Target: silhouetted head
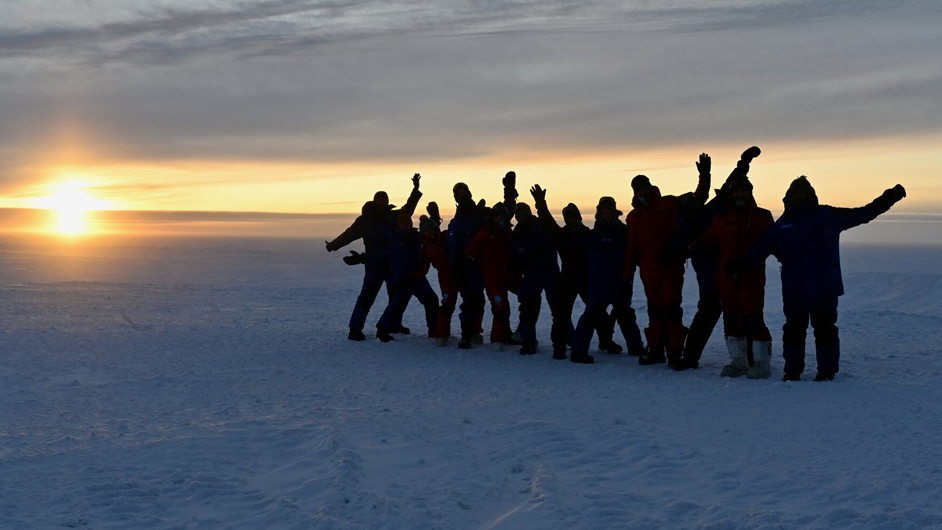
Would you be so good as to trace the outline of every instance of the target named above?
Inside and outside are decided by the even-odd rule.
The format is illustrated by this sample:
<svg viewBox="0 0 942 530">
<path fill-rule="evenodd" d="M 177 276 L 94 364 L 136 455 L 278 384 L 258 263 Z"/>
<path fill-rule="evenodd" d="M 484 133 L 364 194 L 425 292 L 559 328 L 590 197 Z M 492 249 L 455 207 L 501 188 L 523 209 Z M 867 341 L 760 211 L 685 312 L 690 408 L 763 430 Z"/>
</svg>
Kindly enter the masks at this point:
<svg viewBox="0 0 942 530">
<path fill-rule="evenodd" d="M 564 220 L 565 224 L 567 225 L 582 224 L 582 218 L 581 213 L 577 206 L 573 203 L 569 203 L 566 207 L 563 208 L 562 213 Z"/>
<path fill-rule="evenodd" d="M 462 182 L 459 182 L 454 185 L 453 189 L 453 193 L 456 203 L 461 204 L 468 201 L 473 201 L 472 195 L 468 186 L 468 185 Z"/>
<path fill-rule="evenodd" d="M 368 201 L 363 204 L 363 205 L 361 209 L 361 214 L 364 215 L 372 214 L 374 210 L 375 206 L 373 202 L 374 201 Z"/>
<path fill-rule="evenodd" d="M 397 221 L 397 225 L 400 230 L 404 232 L 410 231 L 413 227 L 413 223 L 410 215 L 404 212 L 398 216 Z"/>
<path fill-rule="evenodd" d="M 432 239 L 438 236 L 440 229 L 437 223 L 426 215 L 420 216 L 419 229 L 420 233 L 427 238 Z"/>
<path fill-rule="evenodd" d="M 389 205 L 389 201 L 388 194 L 384 191 L 377 191 L 374 195 L 373 201 L 376 206 L 381 209 L 385 208 Z"/>
<path fill-rule="evenodd" d="M 742 175 L 729 179 L 727 183 L 730 195 L 728 204 L 734 208 L 741 209 L 747 205 L 752 197 L 753 187 L 747 176 Z"/>
<path fill-rule="evenodd" d="M 504 203 L 498 201 L 491 209 L 490 218 L 493 223 L 501 227 L 507 226 L 510 215 L 508 209 Z"/>
<path fill-rule="evenodd" d="M 637 202 L 644 206 L 649 206 L 653 199 L 655 189 L 646 175 L 637 175 L 632 179 L 631 184 L 634 196 L 633 204 Z"/>
<path fill-rule="evenodd" d="M 818 199 L 815 191 L 805 175 L 800 177 L 791 182 L 783 200 L 786 209 L 803 209 L 818 205 Z"/>
<path fill-rule="evenodd" d="M 518 223 L 524 223 L 532 218 L 532 211 L 528 204 L 524 203 L 517 203 L 515 211 L 515 217 Z"/>
<path fill-rule="evenodd" d="M 617 209 L 617 204 L 614 198 L 607 196 L 601 197 L 597 206 L 596 219 L 608 223 L 613 222 L 623 213 Z"/>
</svg>

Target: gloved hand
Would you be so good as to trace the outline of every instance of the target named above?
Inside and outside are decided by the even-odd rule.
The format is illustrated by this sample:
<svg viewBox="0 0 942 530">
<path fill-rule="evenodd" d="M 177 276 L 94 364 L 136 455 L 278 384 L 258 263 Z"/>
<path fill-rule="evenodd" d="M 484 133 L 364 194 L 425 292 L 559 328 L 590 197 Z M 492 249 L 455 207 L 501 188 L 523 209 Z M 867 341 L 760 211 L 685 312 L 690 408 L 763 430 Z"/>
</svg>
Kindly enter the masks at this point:
<svg viewBox="0 0 942 530">
<path fill-rule="evenodd" d="M 752 267 L 748 259 L 743 257 L 744 258 L 733 258 L 727 261 L 726 265 L 724 266 L 724 270 L 728 276 L 734 280 L 738 280 L 741 275 L 747 273 Z"/>
<path fill-rule="evenodd" d="M 502 184 L 506 187 L 514 188 L 516 184 L 516 175 L 514 171 L 508 171 L 502 180 Z"/>
<path fill-rule="evenodd" d="M 419 189 L 419 184 L 421 177 L 419 173 L 417 173 L 412 177 L 412 181 L 414 189 L 417 190 Z"/>
<path fill-rule="evenodd" d="M 350 256 L 346 256 L 342 258 L 344 262 L 348 265 L 357 265 L 366 263 L 366 257 L 364 253 L 360 253 L 351 249 Z"/>
<path fill-rule="evenodd" d="M 327 252 L 332 252 L 337 250 L 341 247 L 340 246 L 331 242 L 325 241 L 326 247 Z"/>
<path fill-rule="evenodd" d="M 541 188 L 540 184 L 537 184 L 530 188 L 530 192 L 535 202 L 540 203 L 545 201 L 546 190 Z"/>
<path fill-rule="evenodd" d="M 709 155 L 703 152 L 699 157 L 699 161 L 695 163 L 700 175 L 710 175 L 711 171 L 711 159 Z"/>
<path fill-rule="evenodd" d="M 426 210 L 429 214 L 429 218 L 435 222 L 440 225 L 442 221 L 440 213 L 439 208 L 436 202 L 433 201 L 428 203 Z"/>
<path fill-rule="evenodd" d="M 752 146 L 743 152 L 741 156 L 741 160 L 746 161 L 746 163 L 750 163 L 754 158 L 758 157 L 761 153 L 760 148 L 756 146 Z"/>
<path fill-rule="evenodd" d="M 898 184 L 892 188 L 888 189 L 884 192 L 882 196 L 893 203 L 897 202 L 906 196 L 905 188 L 902 185 Z"/>
</svg>

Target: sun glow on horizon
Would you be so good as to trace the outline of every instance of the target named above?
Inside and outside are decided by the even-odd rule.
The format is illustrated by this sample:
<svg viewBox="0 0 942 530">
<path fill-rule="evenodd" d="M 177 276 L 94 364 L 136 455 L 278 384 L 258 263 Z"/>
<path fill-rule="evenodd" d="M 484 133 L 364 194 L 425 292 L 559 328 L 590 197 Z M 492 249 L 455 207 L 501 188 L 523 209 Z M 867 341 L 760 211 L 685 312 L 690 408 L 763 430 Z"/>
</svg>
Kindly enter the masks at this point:
<svg viewBox="0 0 942 530">
<path fill-rule="evenodd" d="M 58 192 L 51 195 L 37 199 L 36 203 L 39 208 L 57 211 L 57 221 L 52 231 L 62 235 L 76 236 L 90 232 L 86 217 L 87 211 L 111 209 L 110 202 L 92 197 L 81 185 L 70 183 L 61 186 Z"/>
</svg>

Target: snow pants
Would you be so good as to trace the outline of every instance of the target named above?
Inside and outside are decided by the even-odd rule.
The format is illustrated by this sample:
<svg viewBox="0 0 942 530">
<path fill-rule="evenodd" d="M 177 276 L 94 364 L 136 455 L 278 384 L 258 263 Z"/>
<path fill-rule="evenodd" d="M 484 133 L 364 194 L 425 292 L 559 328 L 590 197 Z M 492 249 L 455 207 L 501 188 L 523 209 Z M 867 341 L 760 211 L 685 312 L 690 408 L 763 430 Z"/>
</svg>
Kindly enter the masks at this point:
<svg viewBox="0 0 942 530">
<path fill-rule="evenodd" d="M 462 278 L 455 278 L 458 285 L 458 291 L 461 298 L 461 303 L 459 307 L 459 320 L 461 327 L 461 338 L 469 340 L 476 333 L 480 333 L 485 304 L 485 286 L 482 272 L 478 264 L 470 260 L 462 270 Z"/>
<path fill-rule="evenodd" d="M 430 334 L 434 335 L 436 329 L 438 316 L 438 297 L 425 277 L 421 277 L 400 288 L 396 289 L 389 303 L 383 313 L 377 325 L 378 330 L 390 332 L 401 323 L 404 312 L 412 296 L 416 297 L 424 307 L 426 322 Z"/>
<path fill-rule="evenodd" d="M 722 311 L 722 307 L 719 286 L 717 279 L 718 269 L 716 255 L 712 254 L 706 256 L 696 256 L 691 259 L 698 283 L 699 296 L 697 311 L 692 319 L 685 345 L 683 357 L 688 360 L 697 361 L 701 358 L 703 350 L 718 322 Z"/>
<path fill-rule="evenodd" d="M 643 344 L 640 331 L 637 325 L 635 312 L 631 305 L 633 290 L 633 282 L 629 280 L 622 280 L 620 287 L 607 292 L 595 290 L 590 292 L 589 300 L 586 304 L 585 311 L 578 321 L 572 343 L 571 356 L 576 358 L 587 355 L 593 331 L 603 324 L 609 317 L 606 310 L 609 305 L 613 306 L 612 315 L 619 326 L 629 349 L 636 348 L 643 348 Z"/>
<path fill-rule="evenodd" d="M 649 347 L 653 350 L 666 347 L 668 351 L 679 352 L 683 350 L 687 332 L 682 322 L 683 311 L 681 306 L 684 277 L 684 268 L 683 264 L 652 267 L 640 267 L 640 274 L 648 304 L 649 325 L 645 330 L 645 334 Z"/>
<path fill-rule="evenodd" d="M 558 276 L 557 312 L 562 321 L 563 328 L 560 332 L 565 334 L 565 344 L 572 344 L 575 328 L 572 322 L 572 314 L 575 301 L 577 297 L 581 298 L 584 304 L 588 304 L 588 290 L 587 283 L 585 278 L 578 279 L 564 272 Z M 594 331 L 598 333 L 599 342 L 611 342 L 613 338 L 615 318 L 606 312 L 605 318 L 601 319 Z"/>
<path fill-rule="evenodd" d="M 805 366 L 805 343 L 809 321 L 814 330 L 817 366 L 819 371 L 835 374 L 839 371 L 840 351 L 838 329 L 836 325 L 838 300 L 836 295 L 809 300 L 785 301 L 784 306 L 786 321 L 783 327 L 783 354 L 785 362 L 784 372 L 792 374 L 801 374 Z"/>
<path fill-rule="evenodd" d="M 510 306 L 508 298 L 508 291 L 510 286 L 502 282 L 485 279 L 485 290 L 487 294 L 487 298 L 491 305 L 492 321 L 490 340 L 491 343 L 509 343 L 512 332 L 510 326 Z"/>
<path fill-rule="evenodd" d="M 726 337 L 748 338 L 754 341 L 771 341 L 772 337 L 764 321 L 764 279 L 750 281 L 747 275 L 739 281 L 723 281 L 720 285 L 720 291 L 724 323 L 724 329 Z"/>
<path fill-rule="evenodd" d="M 356 301 L 349 323 L 350 330 L 362 331 L 368 314 L 383 284 L 387 284 L 387 293 L 391 302 L 394 295 L 391 285 L 391 270 L 388 261 L 381 260 L 367 261 L 360 293 Z"/>
<path fill-rule="evenodd" d="M 554 349 L 558 347 L 565 349 L 566 339 L 566 327 L 564 321 L 564 315 L 559 311 L 558 300 L 558 282 L 559 272 L 551 269 L 524 272 L 519 294 L 518 293 L 520 325 L 518 329 L 522 345 L 533 345 L 537 344 L 536 327 L 542 303 L 541 295 L 545 294 L 546 300 L 550 308 L 552 320 L 551 329 L 551 339 Z"/>
</svg>

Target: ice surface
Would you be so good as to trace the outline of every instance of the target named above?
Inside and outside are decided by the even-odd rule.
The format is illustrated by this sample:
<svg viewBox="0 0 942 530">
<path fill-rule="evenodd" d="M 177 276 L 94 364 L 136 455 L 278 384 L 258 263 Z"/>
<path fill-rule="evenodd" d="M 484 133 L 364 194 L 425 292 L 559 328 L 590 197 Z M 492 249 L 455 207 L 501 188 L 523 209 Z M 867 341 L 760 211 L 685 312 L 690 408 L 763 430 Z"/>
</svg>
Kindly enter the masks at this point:
<svg viewBox="0 0 942 530">
<path fill-rule="evenodd" d="M 553 361 L 548 347 L 526 358 L 511 350 L 437 348 L 419 333 L 388 343 L 346 341 L 346 324 L 359 287 L 361 269 L 347 267 L 318 240 L 104 240 L 91 245 L 0 240 L 0 528 L 190 529 L 471 528 L 531 529 L 660 528 L 942 528 L 942 301 L 942 249 L 930 247 L 843 247 L 846 294 L 841 300 L 842 372 L 831 383 L 731 380 L 718 377 L 726 358 L 719 329 L 708 345 L 700 370 L 676 373 L 662 366 L 641 367 L 634 358 L 597 353 L 595 366 Z M 773 372 L 781 374 L 781 293 L 775 264 L 770 262 L 766 316 L 773 333 Z M 688 270 L 684 319 L 688 324 L 696 304 L 693 272 Z M 411 304 L 404 323 L 418 332 L 423 326 L 418 304 Z M 378 303 L 367 322 L 373 326 L 382 308 Z M 549 342 L 545 317 L 537 330 Z M 644 315 L 644 303 L 636 292 L 636 308 Z"/>
</svg>

